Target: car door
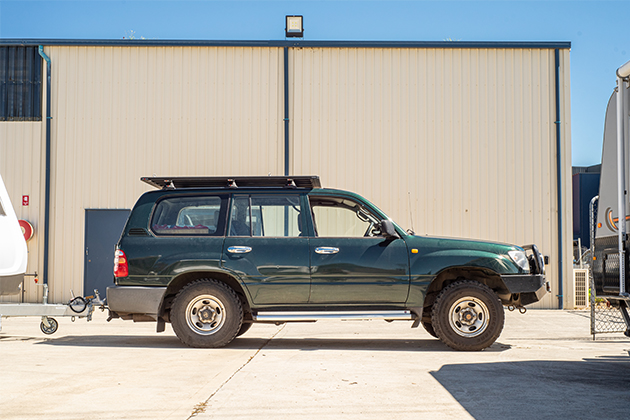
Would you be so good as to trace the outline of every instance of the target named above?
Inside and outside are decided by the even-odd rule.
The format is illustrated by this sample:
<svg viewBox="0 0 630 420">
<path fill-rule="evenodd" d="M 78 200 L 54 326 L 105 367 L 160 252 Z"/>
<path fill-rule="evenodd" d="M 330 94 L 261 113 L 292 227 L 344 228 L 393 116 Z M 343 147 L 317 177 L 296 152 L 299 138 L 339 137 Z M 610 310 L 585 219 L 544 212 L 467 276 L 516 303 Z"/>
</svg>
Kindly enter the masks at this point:
<svg viewBox="0 0 630 420">
<path fill-rule="evenodd" d="M 307 303 L 310 289 L 308 238 L 301 233 L 301 227 L 305 226 L 300 194 L 235 194 L 232 199 L 229 219 L 228 234 L 225 240 L 222 260 L 224 267 L 232 271 L 242 279 L 255 305 L 274 305 Z"/>
<path fill-rule="evenodd" d="M 406 302 L 409 288 L 409 271 L 407 247 L 403 239 L 383 238 L 378 230 L 378 216 L 363 204 L 349 198 L 329 196 L 309 196 L 312 219 L 313 235 L 309 240 L 311 264 L 311 291 L 310 304 L 396 304 Z"/>
</svg>

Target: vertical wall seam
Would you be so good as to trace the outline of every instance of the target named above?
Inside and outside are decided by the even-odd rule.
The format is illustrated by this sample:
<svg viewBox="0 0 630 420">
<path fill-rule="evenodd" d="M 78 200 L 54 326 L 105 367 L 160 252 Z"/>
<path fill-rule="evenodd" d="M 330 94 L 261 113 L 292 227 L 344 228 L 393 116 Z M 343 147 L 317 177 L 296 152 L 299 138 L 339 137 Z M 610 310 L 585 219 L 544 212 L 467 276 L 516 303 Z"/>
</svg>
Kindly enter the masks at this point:
<svg viewBox="0 0 630 420">
<path fill-rule="evenodd" d="M 284 175 L 287 176 L 289 175 L 289 107 L 289 75 L 288 52 L 288 47 L 284 47 L 284 132 Z"/>
</svg>

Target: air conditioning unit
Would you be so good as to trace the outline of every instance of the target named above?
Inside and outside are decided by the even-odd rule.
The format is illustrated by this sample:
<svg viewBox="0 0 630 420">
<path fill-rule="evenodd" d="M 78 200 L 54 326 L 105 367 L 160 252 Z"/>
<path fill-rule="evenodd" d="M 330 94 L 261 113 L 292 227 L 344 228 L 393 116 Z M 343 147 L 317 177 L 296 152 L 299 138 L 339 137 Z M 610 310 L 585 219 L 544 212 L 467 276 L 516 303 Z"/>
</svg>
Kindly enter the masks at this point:
<svg viewBox="0 0 630 420">
<path fill-rule="evenodd" d="M 590 303 L 589 294 L 589 269 L 575 268 L 573 270 L 574 296 L 575 296 L 575 308 L 584 308 L 589 307 Z"/>
</svg>

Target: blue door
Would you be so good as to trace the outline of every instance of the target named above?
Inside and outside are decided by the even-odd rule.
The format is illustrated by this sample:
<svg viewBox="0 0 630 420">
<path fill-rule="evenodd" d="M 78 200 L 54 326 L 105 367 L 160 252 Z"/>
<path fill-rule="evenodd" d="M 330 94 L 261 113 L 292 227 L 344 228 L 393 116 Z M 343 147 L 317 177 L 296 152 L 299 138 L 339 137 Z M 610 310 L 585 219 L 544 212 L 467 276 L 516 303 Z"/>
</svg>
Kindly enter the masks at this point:
<svg viewBox="0 0 630 420">
<path fill-rule="evenodd" d="M 102 299 L 106 296 L 106 288 L 113 285 L 113 263 L 115 247 L 120 237 L 130 211 L 126 209 L 121 210 L 101 209 L 86 209 L 85 259 L 84 268 L 84 295 L 92 295 L 96 288 L 99 292 Z"/>
</svg>

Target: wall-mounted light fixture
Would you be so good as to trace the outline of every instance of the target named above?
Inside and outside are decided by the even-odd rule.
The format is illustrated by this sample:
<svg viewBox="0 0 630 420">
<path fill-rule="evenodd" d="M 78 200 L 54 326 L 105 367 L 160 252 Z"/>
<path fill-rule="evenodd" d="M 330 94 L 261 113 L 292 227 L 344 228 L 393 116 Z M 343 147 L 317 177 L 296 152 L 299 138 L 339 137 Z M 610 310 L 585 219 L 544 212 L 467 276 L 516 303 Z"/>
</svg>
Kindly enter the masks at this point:
<svg viewBox="0 0 630 420">
<path fill-rule="evenodd" d="M 304 30 L 303 25 L 303 15 L 287 15 L 286 18 L 285 37 L 303 37 Z"/>
</svg>

